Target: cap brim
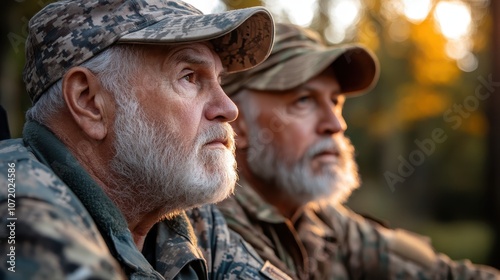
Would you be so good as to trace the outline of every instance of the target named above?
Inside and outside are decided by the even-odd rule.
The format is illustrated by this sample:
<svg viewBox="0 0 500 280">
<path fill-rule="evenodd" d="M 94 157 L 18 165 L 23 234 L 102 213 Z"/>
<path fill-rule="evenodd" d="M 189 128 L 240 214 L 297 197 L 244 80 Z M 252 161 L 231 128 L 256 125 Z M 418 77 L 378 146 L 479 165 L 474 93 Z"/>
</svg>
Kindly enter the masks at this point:
<svg viewBox="0 0 500 280">
<path fill-rule="evenodd" d="M 272 67 L 246 83 L 244 87 L 256 90 L 288 90 L 296 87 L 306 82 L 320 73 L 330 66 L 334 69 L 336 77 L 340 85 L 343 94 L 354 95 L 365 93 L 370 90 L 376 85 L 379 75 L 379 66 L 378 61 L 374 55 L 367 49 L 358 45 L 345 45 L 347 46 L 322 49 L 310 49 L 290 59 L 278 62 L 279 67 Z M 264 83 L 258 78 L 264 76 L 272 77 L 273 82 Z"/>
<path fill-rule="evenodd" d="M 271 52 L 274 39 L 274 22 L 272 16 L 266 9 L 259 7 L 235 10 L 217 14 L 195 15 L 172 15 L 154 24 L 123 36 L 117 42 L 122 43 L 167 44 L 208 41 L 212 41 L 226 69 L 230 73 L 249 69 L 259 64 L 267 58 Z"/>
</svg>

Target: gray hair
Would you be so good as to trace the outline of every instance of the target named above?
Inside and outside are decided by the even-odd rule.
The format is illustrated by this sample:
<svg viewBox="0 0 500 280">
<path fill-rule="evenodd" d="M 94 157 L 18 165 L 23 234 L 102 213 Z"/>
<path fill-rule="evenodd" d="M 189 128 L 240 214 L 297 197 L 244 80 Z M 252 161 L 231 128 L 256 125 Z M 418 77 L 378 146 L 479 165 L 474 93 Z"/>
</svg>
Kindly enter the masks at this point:
<svg viewBox="0 0 500 280">
<path fill-rule="evenodd" d="M 105 89 L 113 94 L 117 98 L 122 97 L 117 95 L 125 93 L 124 87 L 129 84 L 130 77 L 133 77 L 141 63 L 141 48 L 133 45 L 116 45 L 106 50 L 89 60 L 79 65 L 88 69 L 96 75 Z M 47 122 L 64 108 L 65 102 L 62 93 L 62 79 L 60 79 L 45 92 L 41 96 L 39 100 L 26 112 L 26 119 L 36 121 L 42 124 L 47 124 Z"/>
</svg>

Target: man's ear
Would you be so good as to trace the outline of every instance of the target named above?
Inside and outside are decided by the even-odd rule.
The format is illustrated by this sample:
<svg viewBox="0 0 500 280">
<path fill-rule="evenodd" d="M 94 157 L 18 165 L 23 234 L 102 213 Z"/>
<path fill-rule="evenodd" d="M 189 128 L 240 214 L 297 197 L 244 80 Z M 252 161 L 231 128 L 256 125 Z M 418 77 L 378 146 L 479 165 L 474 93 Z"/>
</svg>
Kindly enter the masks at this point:
<svg viewBox="0 0 500 280">
<path fill-rule="evenodd" d="M 97 140 L 101 140 L 107 135 L 107 123 L 109 120 L 106 104 L 105 92 L 96 76 L 89 70 L 83 67 L 73 67 L 67 72 L 63 78 L 62 87 L 63 96 L 69 111 L 75 121 L 79 126 L 83 132 L 93 139 Z"/>
<path fill-rule="evenodd" d="M 235 121 L 231 122 L 231 124 L 236 134 L 235 140 L 237 149 L 243 149 L 248 148 L 248 136 L 247 125 L 242 111 L 240 110 L 238 116 Z"/>
</svg>

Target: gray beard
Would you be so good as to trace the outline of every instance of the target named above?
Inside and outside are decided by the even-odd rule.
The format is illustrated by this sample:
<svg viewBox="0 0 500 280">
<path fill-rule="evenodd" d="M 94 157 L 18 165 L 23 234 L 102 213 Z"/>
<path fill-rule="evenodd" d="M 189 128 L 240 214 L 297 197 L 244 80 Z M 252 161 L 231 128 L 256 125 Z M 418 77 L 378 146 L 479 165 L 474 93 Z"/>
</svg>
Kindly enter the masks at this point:
<svg viewBox="0 0 500 280">
<path fill-rule="evenodd" d="M 247 155 L 247 160 L 251 171 L 266 183 L 275 186 L 280 193 L 284 194 L 295 203 L 300 205 L 304 205 L 310 202 L 327 202 L 335 204 L 344 203 L 355 189 L 359 187 L 360 183 L 358 175 L 357 165 L 354 160 L 354 148 L 348 139 L 343 135 L 338 135 L 332 138 L 326 138 L 316 143 L 307 150 L 305 155 L 299 160 L 288 165 L 284 156 L 279 156 L 277 150 L 271 143 L 267 144 L 262 143 L 255 137 L 250 137 L 249 142 L 250 149 Z M 337 164 L 325 164 L 318 171 L 313 171 L 311 162 L 314 155 L 329 148 L 338 151 L 339 155 Z M 257 128 L 250 128 L 250 135 L 259 135 Z"/>
<path fill-rule="evenodd" d="M 194 145 L 186 145 L 186 140 L 172 130 L 168 124 L 155 124 L 148 121 L 135 100 L 131 99 L 118 101 L 119 106 L 114 127 L 116 135 L 114 148 L 116 153 L 110 164 L 116 179 L 116 188 L 110 190 L 115 203 L 125 208 L 125 215 L 129 221 L 156 209 L 163 208 L 163 215 L 174 215 L 183 210 L 209 203 L 214 203 L 222 200 L 233 193 L 237 176 L 235 171 L 236 163 L 234 156 L 234 133 L 229 124 L 215 125 L 201 132 L 195 140 Z M 228 135 L 231 140 L 232 150 L 207 149 L 202 146 L 213 139 Z"/>
</svg>

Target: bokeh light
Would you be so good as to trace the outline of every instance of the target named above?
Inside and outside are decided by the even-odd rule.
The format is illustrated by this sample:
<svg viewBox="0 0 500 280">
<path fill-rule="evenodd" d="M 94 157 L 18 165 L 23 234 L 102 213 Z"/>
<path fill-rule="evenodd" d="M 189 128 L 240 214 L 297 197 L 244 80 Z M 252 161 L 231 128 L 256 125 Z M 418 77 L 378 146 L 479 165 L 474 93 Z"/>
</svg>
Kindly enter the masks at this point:
<svg viewBox="0 0 500 280">
<path fill-rule="evenodd" d="M 392 22 L 391 22 L 389 26 L 389 30 L 388 30 L 390 38 L 397 42 L 401 42 L 406 40 L 409 38 L 411 30 L 409 25 L 407 21 L 401 20 L 396 20 Z"/>
<path fill-rule="evenodd" d="M 478 204 L 485 195 L 484 189 L 494 186 L 486 181 L 484 170 L 491 168 L 484 157 L 495 150 L 486 139 L 488 131 L 498 129 L 489 123 L 490 116 L 484 113 L 485 106 L 467 112 L 467 117 L 454 111 L 453 117 L 461 117 L 462 123 L 457 130 L 444 117 L 446 112 L 474 96 L 480 87 L 482 96 L 490 91 L 482 84 L 492 78 L 494 64 L 490 57 L 496 50 L 492 47 L 498 38 L 493 17 L 498 15 L 490 4 L 500 0 L 238 0 L 185 0 L 206 14 L 264 4 L 270 10 L 277 22 L 290 22 L 315 29 L 321 33 L 330 44 L 358 42 L 375 52 L 380 60 L 381 78 L 373 93 L 347 102 L 345 114 L 350 128 L 347 132 L 355 145 L 363 184 L 352 206 L 399 227 L 412 226 L 408 229 L 431 236 L 438 252 L 455 252 L 454 258 L 472 258 L 481 263 L 493 247 L 487 236 L 491 232 L 491 240 L 499 234 L 484 225 L 471 223 L 470 228 L 473 233 L 450 227 L 464 213 L 475 210 L 465 216 L 468 221 L 483 212 L 483 205 Z M 23 60 L 21 46 L 4 39 L 3 49 L 4 89 L 0 94 L 2 104 L 8 111 L 12 136 L 22 136 L 23 117 L 29 103 L 27 96 L 20 97 L 25 90 L 20 77 Z M 450 140 L 439 144 L 432 156 L 427 157 L 424 163 L 393 192 L 389 191 L 381 172 L 398 170 L 398 155 L 406 158 L 415 147 L 414 139 L 427 140 L 434 128 L 443 128 Z M 26 21 L 39 6 L 52 1 L 31 1 L 18 0 L 5 2 L 4 25 L 10 33 L 25 37 Z M 484 100 L 481 105 L 489 105 L 494 99 Z M 428 220 L 436 218 L 440 219 L 428 225 Z M 485 214 L 478 219 L 485 221 Z M 468 204 L 467 197 L 474 201 Z M 472 237 L 476 242 L 467 242 Z M 498 260 L 498 250 L 494 250 Z"/>
<path fill-rule="evenodd" d="M 292 23 L 302 26 L 306 27 L 310 25 L 314 17 L 315 8 L 318 1 L 314 0 L 287 1 L 288 0 L 266 0 L 265 3 L 266 7 L 275 15 L 277 16 L 276 21 L 282 21 L 286 18 Z"/>
<path fill-rule="evenodd" d="M 461 40 L 455 40 L 449 41 L 447 42 L 445 47 L 446 55 L 451 58 L 457 60 L 458 60 L 468 55 L 469 51 L 472 47 L 472 43 L 470 39 L 465 39 Z"/>
<path fill-rule="evenodd" d="M 449 39 L 456 40 L 469 34 L 470 33 L 471 17 L 471 12 L 468 6 L 462 2 L 458 1 L 454 1 L 446 2 L 442 1 L 437 4 L 434 14 L 440 29 L 443 35 Z"/>
<path fill-rule="evenodd" d="M 427 16 L 431 8 L 432 4 L 432 0 L 402 0 L 402 10 L 403 14 L 407 17 L 409 21 L 416 23 L 423 21 Z"/>
<path fill-rule="evenodd" d="M 346 36 L 346 31 L 353 26 L 359 21 L 360 16 L 361 4 L 359 0 L 337 0 L 330 5 L 329 10 L 329 15 L 332 23 L 326 30 L 326 35 L 327 40 L 333 43 L 339 43 L 345 40 Z"/>
<path fill-rule="evenodd" d="M 469 52 L 466 55 L 457 61 L 457 65 L 462 71 L 467 72 L 471 72 L 477 69 L 479 65 L 478 59 L 477 58 L 473 53 Z"/>
</svg>

